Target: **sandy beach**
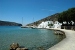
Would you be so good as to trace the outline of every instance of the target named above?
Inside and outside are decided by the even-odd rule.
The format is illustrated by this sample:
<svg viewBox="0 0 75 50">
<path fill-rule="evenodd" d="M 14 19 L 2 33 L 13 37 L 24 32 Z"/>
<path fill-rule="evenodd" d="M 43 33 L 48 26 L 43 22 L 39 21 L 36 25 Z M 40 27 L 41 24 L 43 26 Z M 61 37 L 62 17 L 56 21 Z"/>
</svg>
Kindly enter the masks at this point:
<svg viewBox="0 0 75 50">
<path fill-rule="evenodd" d="M 75 31 L 71 30 L 59 29 L 55 29 L 53 30 L 57 30 L 64 31 L 65 32 L 66 38 L 62 40 L 62 41 L 50 48 L 47 50 L 75 50 Z"/>
</svg>

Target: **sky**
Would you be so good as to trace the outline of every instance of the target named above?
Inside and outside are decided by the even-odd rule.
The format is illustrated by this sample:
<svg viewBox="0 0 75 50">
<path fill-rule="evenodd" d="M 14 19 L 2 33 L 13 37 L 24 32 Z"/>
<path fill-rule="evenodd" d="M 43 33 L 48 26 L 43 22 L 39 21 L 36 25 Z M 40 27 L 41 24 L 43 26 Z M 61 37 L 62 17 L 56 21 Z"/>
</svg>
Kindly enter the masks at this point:
<svg viewBox="0 0 75 50">
<path fill-rule="evenodd" d="M 6 21 L 17 22 L 18 23 L 22 23 L 22 17 L 23 19 L 23 25 L 25 25 L 29 23 L 31 23 L 35 21 L 37 21 L 48 16 L 53 15 L 53 14 L 62 12 L 70 8 L 75 7 L 75 0 L 0 0 L 0 20 Z"/>
</svg>

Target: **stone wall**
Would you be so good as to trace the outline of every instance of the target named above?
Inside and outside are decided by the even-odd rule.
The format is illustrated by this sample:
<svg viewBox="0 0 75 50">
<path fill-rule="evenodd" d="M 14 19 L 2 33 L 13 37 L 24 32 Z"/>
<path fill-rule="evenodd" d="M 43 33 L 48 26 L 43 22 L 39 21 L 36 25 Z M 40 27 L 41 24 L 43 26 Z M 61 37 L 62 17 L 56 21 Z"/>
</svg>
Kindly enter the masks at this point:
<svg viewBox="0 0 75 50">
<path fill-rule="evenodd" d="M 66 29 L 71 30 L 75 30 L 75 26 L 61 26 L 61 29 Z"/>
</svg>

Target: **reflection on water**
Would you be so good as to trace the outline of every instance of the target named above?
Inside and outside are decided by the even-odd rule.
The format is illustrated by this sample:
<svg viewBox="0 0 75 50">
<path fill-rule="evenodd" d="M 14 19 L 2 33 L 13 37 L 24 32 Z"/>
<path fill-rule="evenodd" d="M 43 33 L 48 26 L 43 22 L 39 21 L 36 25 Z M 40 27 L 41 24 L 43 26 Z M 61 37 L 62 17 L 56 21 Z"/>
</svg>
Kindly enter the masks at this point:
<svg viewBox="0 0 75 50">
<path fill-rule="evenodd" d="M 0 25 L 0 50 L 9 50 L 10 44 L 14 42 L 15 43 L 19 43 L 21 47 L 22 46 L 26 47 L 30 50 L 45 50 L 49 48 L 60 41 L 64 38 L 64 36 L 58 35 L 54 35 L 54 31 L 50 30 L 42 29 L 33 29 L 27 28 L 13 27 L 6 27 L 8 26 L 2 27 Z"/>
</svg>

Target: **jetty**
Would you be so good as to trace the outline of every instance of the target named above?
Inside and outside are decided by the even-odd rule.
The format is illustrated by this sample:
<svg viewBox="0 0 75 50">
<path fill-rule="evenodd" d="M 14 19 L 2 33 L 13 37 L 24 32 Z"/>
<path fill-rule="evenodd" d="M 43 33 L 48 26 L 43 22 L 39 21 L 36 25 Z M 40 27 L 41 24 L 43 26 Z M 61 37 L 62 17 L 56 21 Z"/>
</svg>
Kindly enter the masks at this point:
<svg viewBox="0 0 75 50">
<path fill-rule="evenodd" d="M 31 28 L 28 26 L 21 26 L 21 28 Z"/>
<path fill-rule="evenodd" d="M 57 35 L 64 35 L 66 34 L 62 31 L 58 30 L 54 30 L 54 34 Z"/>
</svg>

